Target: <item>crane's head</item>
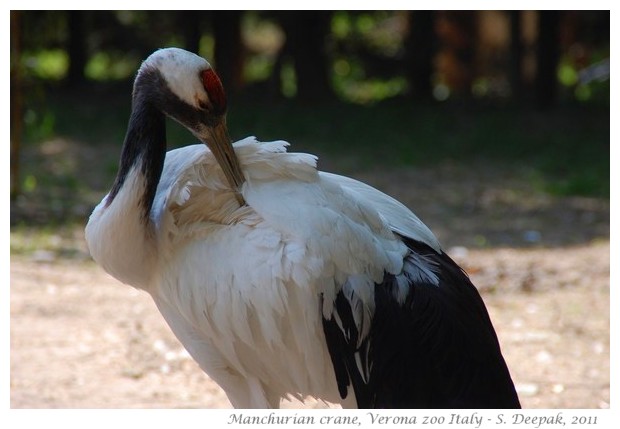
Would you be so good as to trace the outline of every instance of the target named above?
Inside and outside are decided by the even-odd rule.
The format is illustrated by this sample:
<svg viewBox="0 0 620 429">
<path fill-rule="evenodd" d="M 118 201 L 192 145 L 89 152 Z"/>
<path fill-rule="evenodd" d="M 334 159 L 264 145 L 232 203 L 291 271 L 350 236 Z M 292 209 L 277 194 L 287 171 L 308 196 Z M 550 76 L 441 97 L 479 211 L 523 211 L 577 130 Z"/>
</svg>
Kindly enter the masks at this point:
<svg viewBox="0 0 620 429">
<path fill-rule="evenodd" d="M 211 66 L 204 58 L 179 48 L 164 48 L 156 51 L 145 60 L 139 70 L 134 85 L 134 105 L 138 102 L 149 103 L 184 126 L 211 149 L 232 188 L 238 190 L 244 179 L 227 131 L 226 120 L 227 99 L 221 81 Z"/>
</svg>

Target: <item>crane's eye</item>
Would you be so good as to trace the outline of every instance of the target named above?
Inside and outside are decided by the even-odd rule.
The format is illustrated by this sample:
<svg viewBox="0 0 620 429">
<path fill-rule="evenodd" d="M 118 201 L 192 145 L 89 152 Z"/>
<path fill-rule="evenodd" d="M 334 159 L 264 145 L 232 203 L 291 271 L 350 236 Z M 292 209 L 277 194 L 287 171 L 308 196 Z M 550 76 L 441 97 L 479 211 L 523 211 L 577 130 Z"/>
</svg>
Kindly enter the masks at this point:
<svg viewBox="0 0 620 429">
<path fill-rule="evenodd" d="M 211 104 L 208 108 L 213 114 L 222 115 L 226 112 L 227 102 L 225 93 L 221 82 L 217 74 L 211 69 L 205 69 L 201 73 L 202 82 Z"/>
<path fill-rule="evenodd" d="M 198 104 L 200 109 L 205 110 L 209 112 L 211 111 L 210 106 L 207 102 L 202 100 L 198 100 Z"/>
</svg>

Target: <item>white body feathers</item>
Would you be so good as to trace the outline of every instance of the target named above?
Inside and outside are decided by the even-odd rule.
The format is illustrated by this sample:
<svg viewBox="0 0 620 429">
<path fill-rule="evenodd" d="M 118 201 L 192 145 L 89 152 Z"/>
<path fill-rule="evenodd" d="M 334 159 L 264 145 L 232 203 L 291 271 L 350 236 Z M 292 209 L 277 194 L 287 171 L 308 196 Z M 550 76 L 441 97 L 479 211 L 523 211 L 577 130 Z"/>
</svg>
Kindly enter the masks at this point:
<svg viewBox="0 0 620 429">
<path fill-rule="evenodd" d="M 309 395 L 333 402 L 341 402 L 322 328 L 321 317 L 331 317 L 335 296 L 341 289 L 352 304 L 355 323 L 362 338 L 369 328 L 374 308 L 374 284 L 381 282 L 385 272 L 399 276 L 405 263 L 416 263 L 404 258 L 409 250 L 393 232 L 413 238 L 441 252 L 438 242 L 429 229 L 410 211 L 397 201 L 369 186 L 349 178 L 316 171 L 316 158 L 308 154 L 286 153 L 286 142 L 259 143 L 252 137 L 234 144 L 246 179 L 241 192 L 248 205 L 240 207 L 214 158 L 205 145 L 190 146 L 168 152 L 152 208 L 149 230 L 139 226 L 140 218 L 131 212 L 138 206 L 143 184 L 139 168 L 132 169 L 122 190 L 108 206 L 105 198 L 94 211 L 86 228 L 86 238 L 92 257 L 112 275 L 121 281 L 145 290 L 151 295 L 174 333 L 204 370 L 223 387 L 235 407 L 278 407 L 280 399 L 289 395 L 300 398 Z M 408 270 L 431 284 L 438 282 L 426 263 Z M 356 406 L 351 388 L 343 406 Z"/>
</svg>

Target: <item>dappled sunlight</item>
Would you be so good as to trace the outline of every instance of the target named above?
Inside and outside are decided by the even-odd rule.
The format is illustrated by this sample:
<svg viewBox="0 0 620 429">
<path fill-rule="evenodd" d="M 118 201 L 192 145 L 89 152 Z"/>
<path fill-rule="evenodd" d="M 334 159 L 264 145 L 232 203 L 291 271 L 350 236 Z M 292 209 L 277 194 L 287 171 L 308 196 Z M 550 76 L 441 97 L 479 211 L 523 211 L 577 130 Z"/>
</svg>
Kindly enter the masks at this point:
<svg viewBox="0 0 620 429">
<path fill-rule="evenodd" d="M 63 224 L 85 220 L 103 195 L 103 188 L 109 187 L 118 164 L 118 146 L 95 146 L 71 139 L 57 137 L 45 141 L 37 146 L 29 146 L 24 149 L 23 158 L 25 166 L 22 172 L 22 192 L 11 204 L 11 225 L 30 225 Z"/>
<path fill-rule="evenodd" d="M 551 247 L 589 243 L 593 241 L 609 239 L 610 207 L 608 199 L 589 197 L 552 195 L 529 180 L 529 175 L 520 170 L 519 166 L 476 164 L 467 166 L 453 163 L 445 163 L 432 168 L 409 168 L 375 169 L 353 172 L 353 176 L 372 185 L 394 197 L 409 207 L 433 230 L 445 247 L 461 246 L 478 248 L 495 247 Z"/>
</svg>

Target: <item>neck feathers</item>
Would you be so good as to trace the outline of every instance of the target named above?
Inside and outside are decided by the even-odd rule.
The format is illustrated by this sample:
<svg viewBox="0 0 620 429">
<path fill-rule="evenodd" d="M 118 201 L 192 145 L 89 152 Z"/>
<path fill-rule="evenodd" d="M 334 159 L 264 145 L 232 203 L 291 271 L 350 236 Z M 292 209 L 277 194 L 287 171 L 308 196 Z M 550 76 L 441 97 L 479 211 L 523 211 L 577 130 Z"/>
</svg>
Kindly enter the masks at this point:
<svg viewBox="0 0 620 429">
<path fill-rule="evenodd" d="M 137 173 L 144 176 L 144 186 L 139 203 L 141 217 L 146 223 L 148 219 L 162 171 L 166 152 L 166 128 L 164 115 L 150 102 L 135 91 L 133 107 L 121 155 L 119 169 L 116 179 L 107 199 L 107 205 L 111 204 L 123 187 L 127 185 L 127 175 L 136 166 Z"/>
</svg>

